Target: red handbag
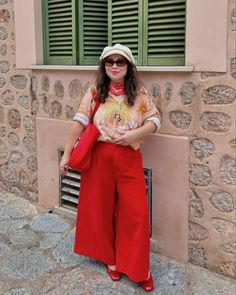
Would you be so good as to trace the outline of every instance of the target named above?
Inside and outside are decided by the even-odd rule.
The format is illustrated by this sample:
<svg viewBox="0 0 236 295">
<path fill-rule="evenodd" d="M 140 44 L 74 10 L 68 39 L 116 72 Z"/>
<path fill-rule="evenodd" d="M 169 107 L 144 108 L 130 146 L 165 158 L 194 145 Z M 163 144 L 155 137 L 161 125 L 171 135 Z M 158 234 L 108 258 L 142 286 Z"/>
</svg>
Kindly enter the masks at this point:
<svg viewBox="0 0 236 295">
<path fill-rule="evenodd" d="M 85 170 L 89 168 L 90 168 L 91 164 L 92 156 L 92 151 L 95 143 L 100 134 L 101 134 L 99 130 L 93 123 L 93 118 L 101 102 L 97 101 L 91 117 L 89 124 L 88 124 L 78 140 L 75 145 L 70 156 L 69 160 L 67 164 L 70 168 L 77 170 Z"/>
</svg>

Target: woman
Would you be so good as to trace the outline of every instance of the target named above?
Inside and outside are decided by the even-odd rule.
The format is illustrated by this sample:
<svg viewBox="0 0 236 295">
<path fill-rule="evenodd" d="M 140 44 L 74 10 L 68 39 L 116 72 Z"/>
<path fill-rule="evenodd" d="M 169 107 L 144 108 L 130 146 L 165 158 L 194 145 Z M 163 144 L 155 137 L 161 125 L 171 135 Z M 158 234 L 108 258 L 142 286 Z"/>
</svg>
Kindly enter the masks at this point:
<svg viewBox="0 0 236 295">
<path fill-rule="evenodd" d="M 116 44 L 112 47 L 108 46 L 104 48 L 100 58 L 100 63 L 97 75 L 96 85 L 89 88 L 80 105 L 78 112 L 75 116 L 73 126 L 67 141 L 64 154 L 60 164 L 60 173 L 65 174 L 65 170 L 70 154 L 77 139 L 88 123 L 95 105 L 94 93 L 100 102 L 99 107 L 94 116 L 94 123 L 102 133 L 95 144 L 91 168 L 82 172 L 74 252 L 101 261 L 107 265 L 107 272 L 112 280 L 119 280 L 122 273 L 127 275 L 131 280 L 139 283 L 145 291 L 151 291 L 154 287 L 149 268 L 149 221 L 146 194 L 146 186 L 143 172 L 141 155 L 139 148 L 143 138 L 159 129 L 160 125 L 160 115 L 147 91 L 141 84 L 137 76 L 134 58 L 129 48 L 120 44 Z"/>
</svg>

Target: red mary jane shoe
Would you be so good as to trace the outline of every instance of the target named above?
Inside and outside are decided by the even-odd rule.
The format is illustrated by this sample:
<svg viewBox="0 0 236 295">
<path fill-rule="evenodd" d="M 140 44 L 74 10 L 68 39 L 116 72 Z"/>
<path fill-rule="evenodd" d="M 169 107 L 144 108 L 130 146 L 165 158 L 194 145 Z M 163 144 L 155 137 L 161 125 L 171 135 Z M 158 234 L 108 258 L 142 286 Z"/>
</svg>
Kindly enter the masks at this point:
<svg viewBox="0 0 236 295">
<path fill-rule="evenodd" d="M 154 289 L 153 278 L 152 280 L 152 275 L 150 274 L 149 278 L 146 280 L 139 283 L 142 288 L 147 292 L 149 292 L 153 290 Z"/>
<path fill-rule="evenodd" d="M 113 281 L 119 281 L 121 279 L 121 275 L 118 271 L 114 270 L 111 270 L 108 266 L 107 268 L 107 272 L 110 277 Z"/>
</svg>

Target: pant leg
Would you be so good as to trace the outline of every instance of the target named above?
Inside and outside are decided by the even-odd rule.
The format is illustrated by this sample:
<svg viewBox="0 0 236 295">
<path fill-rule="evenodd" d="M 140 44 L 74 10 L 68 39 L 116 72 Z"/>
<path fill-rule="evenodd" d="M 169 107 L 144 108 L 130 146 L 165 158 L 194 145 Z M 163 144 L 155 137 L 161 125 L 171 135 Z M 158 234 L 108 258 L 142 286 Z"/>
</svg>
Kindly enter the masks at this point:
<svg viewBox="0 0 236 295">
<path fill-rule="evenodd" d="M 99 143 L 95 145 L 91 168 L 82 172 L 78 211 L 76 227 L 76 231 L 74 251 L 79 254 L 87 256 L 101 261 L 107 264 L 115 264 L 115 244 L 114 227 L 115 205 L 115 179 L 113 171 L 112 151 L 108 149 L 110 147 Z"/>
<path fill-rule="evenodd" d="M 149 269 L 149 254 L 150 232 L 148 208 L 146 193 L 146 185 L 142 165 L 141 152 L 126 149 L 126 155 L 120 157 L 117 172 L 117 181 L 118 199 L 116 217 L 116 260 L 117 270 L 127 275 L 132 280 L 138 282 L 145 280 L 147 278 Z"/>
</svg>

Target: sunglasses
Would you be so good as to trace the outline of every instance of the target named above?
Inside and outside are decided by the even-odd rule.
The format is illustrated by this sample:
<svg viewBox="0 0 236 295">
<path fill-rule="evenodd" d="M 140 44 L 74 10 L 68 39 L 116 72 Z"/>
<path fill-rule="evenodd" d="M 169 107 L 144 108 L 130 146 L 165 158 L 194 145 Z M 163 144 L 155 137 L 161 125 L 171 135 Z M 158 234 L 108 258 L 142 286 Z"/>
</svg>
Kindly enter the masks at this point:
<svg viewBox="0 0 236 295">
<path fill-rule="evenodd" d="M 123 66 L 127 65 L 127 61 L 124 59 L 117 59 L 115 62 L 113 59 L 109 58 L 108 57 L 105 61 L 105 66 L 110 67 L 111 67 L 115 64 L 119 67 L 125 67 Z"/>
</svg>

